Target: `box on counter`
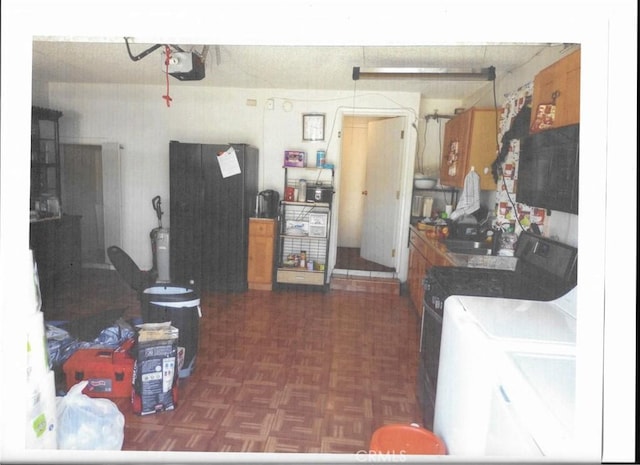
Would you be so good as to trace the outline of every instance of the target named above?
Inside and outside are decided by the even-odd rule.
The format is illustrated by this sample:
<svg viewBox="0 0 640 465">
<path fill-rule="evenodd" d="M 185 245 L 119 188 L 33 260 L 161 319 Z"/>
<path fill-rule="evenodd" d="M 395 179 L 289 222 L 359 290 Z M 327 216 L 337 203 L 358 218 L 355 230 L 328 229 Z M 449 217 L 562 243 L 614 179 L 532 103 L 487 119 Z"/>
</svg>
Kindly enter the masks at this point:
<svg viewBox="0 0 640 465">
<path fill-rule="evenodd" d="M 178 397 L 178 340 L 179 330 L 172 326 L 170 322 L 161 323 L 145 323 L 137 326 L 136 347 L 135 352 L 136 356 L 133 374 L 133 388 L 131 394 L 132 403 L 134 414 L 145 415 L 175 409 Z"/>
<path fill-rule="evenodd" d="M 417 227 L 419 231 L 424 231 L 427 237 L 433 239 L 446 239 L 449 235 L 449 227 L 446 222 L 441 223 L 423 222 L 422 221 L 417 223 Z"/>
<path fill-rule="evenodd" d="M 285 151 L 284 156 L 284 166 L 289 167 L 306 167 L 306 153 L 302 151 Z"/>
<path fill-rule="evenodd" d="M 67 361 L 63 364 L 63 368 L 67 390 L 79 382 L 85 380 L 89 382 L 82 392 L 89 397 L 108 398 L 126 398 L 131 396 L 134 363 L 135 361 L 130 352 L 136 340 L 129 338 L 116 349 L 79 349 L 71 355 Z"/>
</svg>

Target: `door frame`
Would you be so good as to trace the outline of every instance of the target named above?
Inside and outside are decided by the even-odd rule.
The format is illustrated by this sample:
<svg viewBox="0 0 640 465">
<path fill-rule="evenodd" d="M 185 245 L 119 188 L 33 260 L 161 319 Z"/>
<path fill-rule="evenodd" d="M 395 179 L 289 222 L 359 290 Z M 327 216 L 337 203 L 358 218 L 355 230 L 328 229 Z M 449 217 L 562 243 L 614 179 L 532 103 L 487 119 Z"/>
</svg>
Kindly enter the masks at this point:
<svg viewBox="0 0 640 465">
<path fill-rule="evenodd" d="M 102 232 L 104 239 L 104 263 L 83 263 L 82 268 L 102 268 L 115 270 L 107 255 L 107 248 L 111 245 L 123 246 L 123 230 L 122 217 L 123 213 L 122 184 L 122 154 L 123 148 L 118 142 L 106 141 L 101 139 L 89 138 L 80 140 L 73 138 L 61 138 L 60 142 L 61 148 L 65 145 L 84 146 L 98 146 L 102 149 L 100 154 L 102 167 L 103 204 L 106 197 L 108 201 L 102 212 Z"/>
<path fill-rule="evenodd" d="M 398 279 L 402 282 L 406 281 L 408 261 L 408 239 L 411 207 L 411 198 L 413 190 L 413 174 L 415 162 L 415 155 L 417 140 L 417 131 L 413 126 L 418 124 L 418 119 L 413 111 L 408 109 L 347 108 L 343 107 L 336 110 L 336 123 L 341 139 L 343 128 L 343 118 L 347 116 L 370 117 L 386 117 L 390 118 L 404 116 L 405 120 L 404 132 L 405 136 L 404 152 L 401 158 L 399 203 L 396 222 L 400 225 L 395 245 L 396 252 L 396 260 L 395 264 Z M 336 263 L 339 201 L 339 196 L 335 195 L 332 212 L 332 222 L 329 258 L 330 269 L 327 271 L 330 277 Z M 342 149 L 341 144 L 337 144 L 337 165 L 335 173 L 335 188 L 339 192 L 342 177 L 341 169 Z"/>
</svg>

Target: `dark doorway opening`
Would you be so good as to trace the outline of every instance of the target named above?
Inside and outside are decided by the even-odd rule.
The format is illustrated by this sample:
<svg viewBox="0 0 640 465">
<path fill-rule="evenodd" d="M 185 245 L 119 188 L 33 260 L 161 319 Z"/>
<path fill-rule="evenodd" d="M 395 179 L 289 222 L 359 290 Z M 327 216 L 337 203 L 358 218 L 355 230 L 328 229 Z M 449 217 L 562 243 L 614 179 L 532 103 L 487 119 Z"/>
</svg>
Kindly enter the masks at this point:
<svg viewBox="0 0 640 465">
<path fill-rule="evenodd" d="M 335 268 L 339 269 L 384 272 L 395 272 L 394 268 L 387 267 L 365 259 L 360 256 L 360 248 L 352 247 L 337 247 L 336 264 Z"/>
</svg>

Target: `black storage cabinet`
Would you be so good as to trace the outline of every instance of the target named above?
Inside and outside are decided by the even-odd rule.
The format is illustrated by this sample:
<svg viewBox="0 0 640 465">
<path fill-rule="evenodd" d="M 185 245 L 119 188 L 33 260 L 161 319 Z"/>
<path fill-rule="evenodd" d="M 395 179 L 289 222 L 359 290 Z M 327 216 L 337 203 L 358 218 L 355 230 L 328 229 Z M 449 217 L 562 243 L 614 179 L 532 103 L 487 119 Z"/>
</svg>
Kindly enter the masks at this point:
<svg viewBox="0 0 640 465">
<path fill-rule="evenodd" d="M 179 373 L 180 378 L 189 377 L 195 368 L 198 348 L 199 334 L 199 319 L 201 314 L 199 293 L 195 289 L 168 284 L 164 285 L 160 284 L 146 288 L 140 295 L 143 323 L 154 323 L 169 322 L 179 330 L 178 346 L 185 349 L 184 363 Z"/>
<path fill-rule="evenodd" d="M 258 149 L 246 144 L 205 144 L 170 141 L 170 265 L 172 282 L 188 283 L 193 280 L 199 289 L 214 291 L 247 291 L 248 222 L 254 210 L 258 189 Z M 231 145 L 235 150 L 241 173 L 224 178 L 217 158 L 219 153 L 226 151 Z"/>
</svg>

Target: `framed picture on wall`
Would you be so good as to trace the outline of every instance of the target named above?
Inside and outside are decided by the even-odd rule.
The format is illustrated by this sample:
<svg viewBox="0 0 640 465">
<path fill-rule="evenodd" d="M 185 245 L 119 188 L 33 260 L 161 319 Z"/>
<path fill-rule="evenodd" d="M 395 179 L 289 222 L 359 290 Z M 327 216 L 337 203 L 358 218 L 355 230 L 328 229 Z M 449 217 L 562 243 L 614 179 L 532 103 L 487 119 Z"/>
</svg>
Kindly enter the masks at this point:
<svg viewBox="0 0 640 465">
<path fill-rule="evenodd" d="M 316 113 L 302 114 L 302 133 L 304 141 L 323 141 L 325 138 L 325 115 Z"/>
</svg>

